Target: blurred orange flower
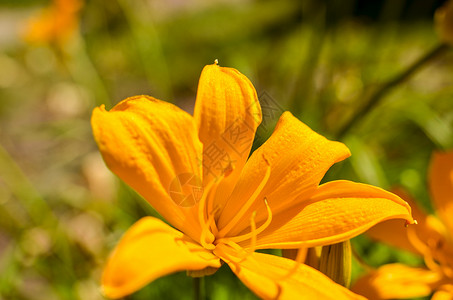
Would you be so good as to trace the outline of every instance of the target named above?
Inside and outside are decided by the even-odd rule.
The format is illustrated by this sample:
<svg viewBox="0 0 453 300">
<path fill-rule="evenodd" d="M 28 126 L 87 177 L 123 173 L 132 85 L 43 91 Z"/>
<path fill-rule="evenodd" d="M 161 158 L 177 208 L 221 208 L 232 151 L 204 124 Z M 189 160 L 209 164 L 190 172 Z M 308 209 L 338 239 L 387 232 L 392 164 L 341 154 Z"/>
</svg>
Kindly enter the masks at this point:
<svg viewBox="0 0 453 300">
<path fill-rule="evenodd" d="M 438 34 L 440 38 L 443 42 L 448 44 L 453 45 L 453 1 L 449 0 L 444 3 L 443 6 L 437 9 L 435 15 L 435 26 Z"/>
<path fill-rule="evenodd" d="M 79 12 L 83 5 L 82 0 L 54 0 L 49 6 L 45 8 L 38 14 L 30 19 L 27 25 L 25 35 L 25 40 L 30 43 L 45 43 L 61 45 L 65 43 L 72 36 L 79 26 Z"/>
<path fill-rule="evenodd" d="M 102 279 L 103 290 L 106 296 L 116 298 L 132 293 L 157 278 L 173 272 L 187 270 L 191 276 L 211 275 L 225 262 L 238 277 L 261 298 L 300 299 L 349 299 L 360 298 L 313 268 L 282 257 L 253 252 L 257 249 L 280 248 L 288 249 L 331 244 L 346 240 L 363 232 L 378 222 L 394 218 L 401 218 L 413 223 L 408 204 L 397 196 L 378 188 L 348 181 L 335 181 L 319 185 L 322 178 L 331 165 L 348 157 L 351 153 L 344 144 L 328 140 L 313 131 L 287 111 L 282 115 L 271 137 L 249 157 L 256 130 L 262 119 L 261 109 L 254 87 L 246 77 L 234 69 L 221 67 L 216 64 L 206 66 L 202 71 L 193 117 L 174 105 L 146 96 L 138 96 L 126 99 L 107 112 L 103 105 L 93 111 L 92 122 L 94 136 L 105 161 L 111 170 L 143 196 L 174 228 L 153 217 L 146 217 L 140 220 L 127 231 L 107 262 Z"/>
<path fill-rule="evenodd" d="M 385 242 L 397 247 L 424 256 L 426 268 L 414 268 L 399 264 L 391 264 L 383 266 L 371 272 L 358 280 L 351 290 L 373 299 L 401 299 L 426 296 L 435 293 L 432 299 L 453 299 L 453 169 L 453 151 L 445 152 L 434 152 L 431 161 L 430 170 L 428 175 L 433 204 L 437 212 L 438 217 L 424 213 L 410 196 L 403 191 L 395 192 L 410 203 L 415 218 L 418 222 L 418 226 L 410 227 L 406 230 L 398 226 L 398 220 L 392 220 L 381 223 L 366 232 L 374 239 Z"/>
</svg>

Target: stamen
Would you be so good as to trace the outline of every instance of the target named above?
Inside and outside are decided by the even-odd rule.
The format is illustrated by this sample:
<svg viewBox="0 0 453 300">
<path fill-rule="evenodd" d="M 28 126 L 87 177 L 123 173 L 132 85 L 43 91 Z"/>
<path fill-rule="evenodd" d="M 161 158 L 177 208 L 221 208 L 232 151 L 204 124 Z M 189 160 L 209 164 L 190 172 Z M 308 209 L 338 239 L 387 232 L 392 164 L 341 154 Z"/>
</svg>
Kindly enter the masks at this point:
<svg viewBox="0 0 453 300">
<path fill-rule="evenodd" d="M 217 189 L 220 183 L 223 179 L 225 175 L 226 174 L 222 174 L 218 180 L 217 180 L 215 185 L 212 188 L 212 190 L 209 196 L 208 196 L 206 205 L 207 207 L 207 212 L 210 214 L 217 214 L 217 213 L 220 209 L 220 207 L 217 207 L 213 209 L 214 201 L 215 197 L 217 193 Z M 215 221 L 211 224 L 214 225 L 212 229 L 213 229 L 213 234 L 216 235 L 217 235 L 218 231 Z"/>
<path fill-rule="evenodd" d="M 264 160 L 265 161 L 267 165 L 266 172 L 264 177 L 261 181 L 259 185 L 248 200 L 247 201 L 241 208 L 237 214 L 229 221 L 227 225 L 220 230 L 218 236 L 222 237 L 226 236 L 229 232 L 238 222 L 243 217 L 246 212 L 254 203 L 256 199 L 260 194 L 267 182 L 270 176 L 271 169 L 268 161 L 263 156 Z"/>
<path fill-rule="evenodd" d="M 206 223 L 202 224 L 202 229 L 201 233 L 200 242 L 205 249 L 209 250 L 213 250 L 215 249 L 215 245 L 212 244 L 212 243 L 215 239 L 211 232 L 209 230 L 209 228 L 211 224 L 214 220 L 214 214 L 211 214 L 209 217 L 208 221 Z M 211 233 L 212 237 L 210 238 L 211 242 L 209 243 L 206 242 L 207 233 Z"/>
<path fill-rule="evenodd" d="M 441 265 L 441 269 L 443 273 L 447 277 L 451 279 L 453 279 L 453 271 L 450 267 L 443 265 Z"/>
<path fill-rule="evenodd" d="M 234 242 L 239 243 L 248 239 L 252 239 L 252 243 L 254 238 L 255 240 L 255 247 L 256 245 L 256 239 L 257 235 L 264 231 L 270 224 L 272 221 L 272 212 L 269 206 L 266 198 L 265 197 L 264 201 L 267 210 L 268 216 L 265 222 L 257 229 L 254 220 L 256 213 L 256 211 L 252 214 L 252 218 L 253 222 L 250 222 L 254 225 L 253 226 L 250 233 L 245 234 L 233 237 L 228 237 L 228 239 Z"/>
<path fill-rule="evenodd" d="M 204 189 L 202 196 L 198 204 L 198 216 L 200 225 L 203 227 L 207 220 L 205 211 L 206 199 L 207 198 L 210 191 L 215 182 L 216 181 L 211 181 Z"/>
<path fill-rule="evenodd" d="M 228 239 L 224 239 L 224 241 L 222 241 L 222 243 L 230 246 L 234 249 L 239 251 L 243 251 L 244 249 L 236 243 Z M 216 241 L 216 245 L 217 243 L 219 241 Z"/>
<path fill-rule="evenodd" d="M 244 260 L 249 254 L 240 246 L 232 241 L 226 239 L 225 238 L 223 242 L 222 240 L 222 244 L 229 246 L 235 250 L 236 250 L 236 254 L 233 256 L 227 255 L 229 260 L 233 262 L 238 263 Z M 222 249 L 225 247 L 216 247 L 215 253 L 216 252 L 220 252 L 220 253 L 216 253 L 217 255 L 221 253 L 226 254 L 224 253 L 226 252 Z M 218 245 L 218 241 L 216 239 L 215 244 Z"/>
<path fill-rule="evenodd" d="M 418 237 L 416 234 L 415 230 L 413 227 L 409 227 L 407 232 L 408 238 L 410 242 L 414 247 L 414 248 L 422 254 L 426 265 L 429 269 L 435 271 L 439 271 L 440 269 L 439 265 L 436 263 L 434 259 L 430 248 L 425 245 Z"/>
<path fill-rule="evenodd" d="M 408 227 L 407 232 L 407 234 L 409 241 L 416 250 L 423 254 L 429 252 L 429 248 L 419 239 L 415 231 L 414 227 L 410 226 L 412 227 Z"/>
<path fill-rule="evenodd" d="M 418 221 L 415 219 L 413 219 L 413 223 L 410 223 L 410 222 L 406 220 L 404 226 L 407 227 L 410 225 L 418 225 Z"/>
<path fill-rule="evenodd" d="M 210 226 L 212 234 L 215 236 L 217 235 L 218 231 L 218 229 L 216 223 L 215 218 L 217 214 L 220 210 L 220 206 L 218 204 L 215 209 L 212 211 L 211 211 L 209 219 L 213 219 L 207 224 Z"/>
<path fill-rule="evenodd" d="M 215 255 L 216 255 L 225 259 L 224 261 L 229 263 L 231 262 L 235 263 L 239 263 L 243 261 L 244 257 L 247 257 L 248 255 L 249 254 L 245 253 L 244 249 L 235 243 L 230 241 L 226 241 L 220 247 L 216 247 L 214 251 Z M 233 256 L 231 250 L 226 247 L 227 246 L 228 246 L 235 250 Z"/>
<path fill-rule="evenodd" d="M 246 258 L 246 257 L 254 252 L 256 248 L 256 234 L 253 234 L 251 238 L 251 248 L 249 249 L 245 252 L 243 248 L 230 238 L 225 238 L 217 239 L 215 242 L 216 244 L 221 243 L 231 246 L 234 249 L 242 253 L 237 255 L 237 257 L 241 260 L 239 260 L 235 262 L 239 262 Z M 257 232 L 256 231 L 256 224 L 255 222 L 256 212 L 255 210 L 252 214 L 250 222 L 251 222 L 250 227 L 251 225 L 251 233 Z"/>
<path fill-rule="evenodd" d="M 214 180 L 209 183 L 204 190 L 202 197 L 199 202 L 198 213 L 199 222 L 201 227 L 201 231 L 200 242 L 205 249 L 212 250 L 216 247 L 212 243 L 215 238 L 213 234 L 209 230 L 212 224 L 215 224 L 214 218 L 216 213 L 219 210 L 216 210 L 206 217 L 206 201 L 213 203 L 212 198 L 214 198 L 216 193 L 217 187 L 223 176 L 218 180 L 214 181 Z M 210 242 L 205 241 L 209 232 L 211 236 L 209 238 Z"/>
<path fill-rule="evenodd" d="M 249 253 L 250 252 L 254 252 L 256 248 L 256 235 L 257 237 L 256 230 L 256 224 L 255 222 L 256 212 L 255 210 L 252 214 L 251 219 L 251 225 L 250 223 L 251 229 L 251 234 L 252 232 L 251 241 L 251 245 Z"/>
<path fill-rule="evenodd" d="M 297 270 L 302 263 L 303 258 L 304 260 L 305 254 L 300 248 L 299 250 L 298 248 L 298 252 L 296 257 L 294 266 L 281 278 L 283 279 L 287 278 L 293 275 Z"/>
<path fill-rule="evenodd" d="M 227 176 L 225 172 L 216 180 L 216 184 L 212 186 L 212 189 L 206 201 L 207 201 L 206 205 L 208 214 L 212 214 L 214 219 L 216 214 L 220 211 L 220 206 L 216 206 L 213 210 L 214 200 L 217 193 L 217 189 L 219 185 L 226 176 Z M 215 222 L 211 222 L 211 227 L 212 233 L 216 236 L 218 233 L 218 229 L 215 220 L 213 221 Z"/>
<path fill-rule="evenodd" d="M 433 257 L 430 253 L 426 253 L 425 255 L 424 253 L 424 261 L 426 266 L 431 270 L 437 272 L 442 271 L 442 269 L 440 265 L 436 263 Z"/>
</svg>

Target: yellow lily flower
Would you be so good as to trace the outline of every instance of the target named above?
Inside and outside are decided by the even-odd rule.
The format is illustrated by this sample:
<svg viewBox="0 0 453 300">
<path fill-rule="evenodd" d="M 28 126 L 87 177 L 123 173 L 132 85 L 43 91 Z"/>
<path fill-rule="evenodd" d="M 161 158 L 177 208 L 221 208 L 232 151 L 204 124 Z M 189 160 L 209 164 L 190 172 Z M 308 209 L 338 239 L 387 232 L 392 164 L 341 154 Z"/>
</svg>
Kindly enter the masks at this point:
<svg viewBox="0 0 453 300">
<path fill-rule="evenodd" d="M 246 77 L 234 69 L 221 67 L 216 64 L 207 66 L 202 70 L 193 117 L 174 105 L 146 96 L 136 96 L 124 100 L 108 111 L 102 106 L 93 110 L 92 125 L 95 138 L 106 163 L 112 171 L 144 197 L 173 227 L 153 217 L 142 218 L 127 231 L 107 262 L 102 279 L 102 286 L 106 297 L 117 298 L 132 293 L 155 279 L 170 273 L 186 270 L 194 276 L 213 274 L 224 262 L 254 292 L 261 298 L 300 299 L 351 299 L 360 298 L 313 268 L 282 257 L 253 252 L 257 249 L 279 248 L 292 249 L 337 243 L 358 235 L 379 222 L 394 218 L 401 218 L 413 224 L 409 205 L 397 196 L 376 187 L 347 181 L 335 181 L 319 185 L 322 178 L 331 165 L 348 157 L 351 153 L 344 144 L 328 140 L 314 132 L 287 111 L 282 115 L 271 137 L 248 158 L 255 132 L 262 119 L 261 110 L 254 87 Z"/>
<path fill-rule="evenodd" d="M 381 223 L 370 229 L 367 233 L 374 239 L 385 242 L 391 245 L 414 253 L 423 256 L 426 267 L 415 268 L 406 266 L 402 264 L 388 264 L 370 272 L 358 280 L 351 289 L 356 292 L 372 299 L 401 299 L 427 296 L 434 292 L 433 299 L 453 299 L 453 169 L 453 152 L 435 152 L 432 157 L 428 176 L 433 205 L 436 209 L 438 217 L 426 214 L 406 192 L 400 191 L 396 192 L 410 204 L 414 216 L 419 225 L 404 230 L 398 226 L 398 220 L 392 220 Z"/>
</svg>

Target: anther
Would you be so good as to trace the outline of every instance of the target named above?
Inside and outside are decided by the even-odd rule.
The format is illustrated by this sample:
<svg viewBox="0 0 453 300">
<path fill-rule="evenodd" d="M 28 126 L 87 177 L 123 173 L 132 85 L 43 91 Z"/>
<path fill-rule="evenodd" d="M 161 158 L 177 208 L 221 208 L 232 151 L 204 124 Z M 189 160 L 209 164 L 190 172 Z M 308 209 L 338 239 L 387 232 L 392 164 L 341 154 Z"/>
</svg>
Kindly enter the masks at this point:
<svg viewBox="0 0 453 300">
<path fill-rule="evenodd" d="M 418 225 L 418 221 L 415 219 L 413 219 L 413 223 L 410 223 L 410 222 L 406 220 L 405 223 L 405 225 L 403 226 L 408 227 L 410 225 Z"/>
</svg>

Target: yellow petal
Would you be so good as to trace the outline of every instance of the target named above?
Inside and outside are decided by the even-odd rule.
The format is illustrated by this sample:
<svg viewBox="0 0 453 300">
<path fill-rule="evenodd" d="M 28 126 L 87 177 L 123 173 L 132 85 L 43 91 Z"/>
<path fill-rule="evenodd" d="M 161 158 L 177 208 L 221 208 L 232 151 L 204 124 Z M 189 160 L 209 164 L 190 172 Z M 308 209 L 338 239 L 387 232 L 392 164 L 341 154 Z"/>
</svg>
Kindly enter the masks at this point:
<svg viewBox="0 0 453 300">
<path fill-rule="evenodd" d="M 172 228 L 158 219 L 151 217 L 145 217 L 140 220 L 131 227 L 125 234 L 119 243 L 106 264 L 102 278 L 102 288 L 105 295 L 110 298 L 119 298 L 132 293 L 136 291 L 152 281 L 160 277 L 174 272 L 186 270 L 201 270 L 208 267 L 220 268 L 220 262 L 217 257 L 203 248 L 197 243 L 182 233 Z"/>
<path fill-rule="evenodd" d="M 410 267 L 400 264 L 389 264 L 381 267 L 360 278 L 353 286 L 351 290 L 355 292 L 371 299 L 403 299 L 427 296 L 440 285 L 442 277 L 439 274 L 427 269 Z"/>
<path fill-rule="evenodd" d="M 379 222 L 396 218 L 406 219 L 409 223 L 413 223 L 410 208 L 407 203 L 395 195 L 373 186 L 347 181 L 334 181 L 319 186 L 317 191 L 310 199 L 301 202 L 293 207 L 275 215 L 271 224 L 262 234 L 258 235 L 256 243 L 257 248 L 298 248 L 302 246 L 309 247 L 337 243 L 352 238 L 365 231 Z M 248 246 L 247 241 L 240 246 Z"/>
<path fill-rule="evenodd" d="M 171 104 L 146 96 L 139 96 L 129 98 L 121 102 L 108 112 L 103 106 L 93 110 L 92 121 L 93 133 L 100 150 L 106 163 L 111 170 L 146 199 L 161 215 L 173 225 L 192 237 L 196 238 L 199 231 L 187 212 L 189 207 L 194 205 L 199 199 L 199 192 L 201 188 L 201 170 L 200 161 L 202 150 L 202 146 L 197 136 L 196 126 L 194 120 L 190 115 Z M 192 187 L 192 191 L 184 190 L 182 186 L 188 182 Z M 187 227 L 188 222 L 193 225 Z"/>
<path fill-rule="evenodd" d="M 256 198 L 255 202 L 245 215 L 250 216 L 253 211 L 258 210 L 257 224 L 264 221 L 267 217 L 264 200 L 266 198 L 274 215 L 294 204 L 294 198 L 299 197 L 308 197 L 315 192 L 319 183 L 331 165 L 348 157 L 350 153 L 344 144 L 328 140 L 315 132 L 287 111 L 281 117 L 271 137 L 258 149 L 252 155 L 245 166 L 237 185 L 222 212 L 218 222 L 219 229 L 227 225 L 250 198 L 262 181 L 270 166 L 270 176 L 261 192 Z M 250 223 L 250 218 L 246 217 L 241 219 L 228 234 L 233 236 L 246 229 Z"/>
<path fill-rule="evenodd" d="M 216 203 L 221 206 L 226 197 L 230 194 L 248 156 L 253 142 L 256 130 L 261 121 L 261 110 L 254 87 L 246 77 L 235 69 L 222 67 L 215 64 L 206 66 L 203 70 L 200 78 L 194 112 L 194 116 L 199 130 L 199 137 L 203 145 L 203 177 L 205 186 L 211 181 L 225 174 L 225 177 L 217 190 L 221 191 L 216 198 Z"/>
<path fill-rule="evenodd" d="M 427 245 L 446 244 L 445 235 L 444 237 L 445 230 L 440 222 L 435 217 L 427 215 L 417 204 L 408 193 L 401 189 L 396 189 L 392 191 L 406 201 L 410 205 L 414 219 L 417 220 L 417 225 L 410 230 L 414 230 L 419 241 Z M 405 250 L 418 254 L 423 255 L 422 250 L 409 239 L 408 228 L 403 226 L 405 222 L 404 220 L 387 220 L 389 221 L 382 222 L 374 226 L 367 231 L 367 235 L 374 239 Z"/>
<path fill-rule="evenodd" d="M 449 231 L 449 232 L 453 232 L 453 217 L 452 219 L 453 211 L 453 151 L 448 152 L 435 152 L 432 157 L 428 177 L 433 202 L 437 212 Z"/>
<path fill-rule="evenodd" d="M 360 296 L 355 294 L 343 287 L 337 284 L 320 272 L 304 264 L 298 264 L 292 260 L 272 255 L 257 253 L 250 253 L 244 257 L 230 248 L 224 246 L 216 248 L 215 253 L 221 257 L 229 265 L 231 269 L 248 288 L 261 298 L 266 299 L 334 299 L 338 300 L 343 299 L 364 299 Z"/>
<path fill-rule="evenodd" d="M 451 284 L 447 284 L 443 285 L 436 291 L 431 299 L 432 300 L 453 300 L 453 285 Z"/>
</svg>

